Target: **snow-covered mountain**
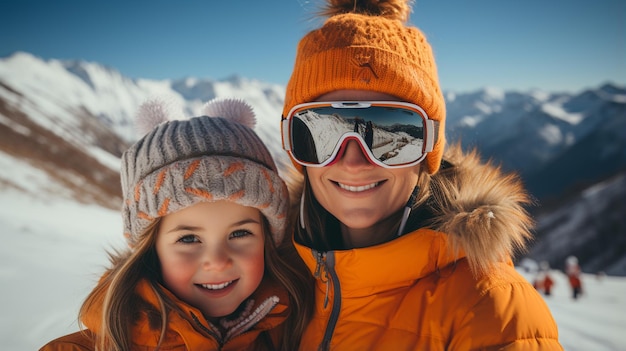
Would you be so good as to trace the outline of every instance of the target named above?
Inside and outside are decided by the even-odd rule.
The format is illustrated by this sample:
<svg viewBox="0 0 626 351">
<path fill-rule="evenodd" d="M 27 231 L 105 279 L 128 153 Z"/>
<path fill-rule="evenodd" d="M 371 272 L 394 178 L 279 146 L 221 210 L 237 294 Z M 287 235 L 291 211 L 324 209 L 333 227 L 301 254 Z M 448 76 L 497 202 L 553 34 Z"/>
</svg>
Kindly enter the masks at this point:
<svg viewBox="0 0 626 351">
<path fill-rule="evenodd" d="M 60 193 L 84 203 L 96 203 L 116 210 L 121 202 L 118 171 L 120 154 L 137 138 L 134 127 L 134 116 L 139 105 L 150 98 L 160 98 L 175 106 L 179 106 L 181 117 L 198 115 L 204 102 L 217 97 L 235 97 L 244 99 L 253 106 L 257 117 L 257 133 L 266 143 L 279 164 L 284 165 L 288 162 L 280 144 L 275 142 L 279 135 L 279 124 L 284 87 L 236 77 L 223 81 L 202 80 L 193 78 L 160 81 L 126 78 L 114 69 L 94 63 L 75 61 L 42 60 L 27 53 L 16 53 L 11 56 L 0 60 L 0 156 L 6 165 L 0 175 L 0 188 L 18 188 L 34 196 L 56 196 Z M 22 188 L 10 174 L 10 163 L 21 160 L 35 168 L 44 170 L 51 176 L 48 184 L 33 184 Z"/>
<path fill-rule="evenodd" d="M 505 92 L 495 89 L 487 89 L 464 95 L 447 94 L 448 121 L 447 128 L 449 138 L 453 140 L 460 139 L 464 146 L 477 146 L 484 156 L 492 158 L 501 163 L 504 169 L 519 172 L 526 181 L 531 192 L 540 199 L 560 195 L 573 186 L 588 185 L 609 177 L 618 171 L 626 169 L 626 87 L 607 84 L 596 89 L 590 89 L 578 94 L 550 93 L 536 91 L 524 94 L 517 92 Z"/>
<path fill-rule="evenodd" d="M 225 80 L 190 78 L 175 80 L 128 79 L 114 69 L 95 63 L 76 61 L 43 60 L 26 53 L 16 53 L 0 60 L 0 190 L 1 212 L 7 207 L 3 198 L 10 192 L 45 201 L 55 198 L 117 210 L 121 201 L 118 170 L 120 154 L 136 139 L 133 121 L 137 107 L 146 100 L 157 96 L 181 107 L 181 116 L 197 115 L 203 104 L 214 97 L 241 97 L 252 105 L 257 115 L 257 131 L 283 170 L 290 164 L 280 144 L 279 119 L 282 110 L 284 87 L 235 76 Z M 583 270 L 589 261 L 589 268 L 626 276 L 624 239 L 626 235 L 624 221 L 612 221 L 623 216 L 626 199 L 623 178 L 626 167 L 626 88 L 612 83 L 576 94 L 541 92 L 507 92 L 492 88 L 466 93 L 446 93 L 448 139 L 452 142 L 459 140 L 465 147 L 477 146 L 484 157 L 493 159 L 505 169 L 519 172 L 540 205 L 531 210 L 538 218 L 537 244 L 530 254 L 533 258 L 550 261 L 557 268 L 561 258 L 573 252 L 579 254 Z M 577 211 L 591 200 L 612 204 L 599 211 Z M 615 246 L 609 259 L 599 259 L 611 245 Z M 552 237 L 559 241 L 576 242 L 576 246 L 550 243 Z M 601 193 L 603 197 L 589 197 L 589 193 Z M 575 216 L 562 214 L 576 210 Z M 589 232 L 582 236 L 583 227 Z"/>
</svg>

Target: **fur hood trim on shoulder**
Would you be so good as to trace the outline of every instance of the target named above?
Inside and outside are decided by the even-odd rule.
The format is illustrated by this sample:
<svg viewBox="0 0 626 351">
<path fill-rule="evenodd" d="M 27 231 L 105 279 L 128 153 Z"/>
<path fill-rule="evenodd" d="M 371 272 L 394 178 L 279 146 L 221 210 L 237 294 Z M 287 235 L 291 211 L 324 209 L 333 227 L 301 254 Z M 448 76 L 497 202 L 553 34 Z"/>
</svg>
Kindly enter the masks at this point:
<svg viewBox="0 0 626 351">
<path fill-rule="evenodd" d="M 433 229 L 448 234 L 453 250 L 463 250 L 475 275 L 479 275 L 493 269 L 497 262 L 508 262 L 517 253 L 525 251 L 527 242 L 532 238 L 531 229 L 533 222 L 525 208 L 532 203 L 518 176 L 512 173 L 504 174 L 498 166 L 494 166 L 491 161 L 482 163 L 476 150 L 464 153 L 459 145 L 454 145 L 445 150 L 444 159 L 453 165 L 450 169 L 442 170 L 431 178 L 431 196 L 434 215 Z"/>
</svg>

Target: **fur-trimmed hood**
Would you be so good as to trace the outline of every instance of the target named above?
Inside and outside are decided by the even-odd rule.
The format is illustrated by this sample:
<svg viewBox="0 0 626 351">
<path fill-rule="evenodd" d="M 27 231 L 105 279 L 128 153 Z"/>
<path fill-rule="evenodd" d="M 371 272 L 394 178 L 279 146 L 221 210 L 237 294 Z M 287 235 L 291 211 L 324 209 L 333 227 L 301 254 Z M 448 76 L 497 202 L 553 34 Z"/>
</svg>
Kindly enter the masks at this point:
<svg viewBox="0 0 626 351">
<path fill-rule="evenodd" d="M 525 208 L 532 202 L 517 174 L 504 174 L 499 167 L 490 162 L 483 162 L 476 151 L 464 152 L 459 145 L 449 146 L 444 154 L 444 162 L 450 164 L 431 177 L 429 198 L 422 206 L 428 206 L 428 211 L 431 215 L 426 222 L 430 228 L 447 234 L 451 249 L 467 258 L 474 273 L 479 275 L 494 267 L 496 262 L 509 261 L 516 253 L 525 251 L 527 241 L 533 237 L 530 232 L 533 222 Z M 291 219 L 296 218 L 299 210 L 299 201 L 303 188 L 303 176 L 295 171 L 286 176 L 291 198 Z"/>
<path fill-rule="evenodd" d="M 434 216 L 432 229 L 448 234 L 452 247 L 464 251 L 474 273 L 486 272 L 496 262 L 509 260 L 517 253 L 525 250 L 527 241 L 532 237 L 530 230 L 533 223 L 525 208 L 531 201 L 518 176 L 511 173 L 506 174 L 490 162 L 482 162 L 476 150 L 465 153 L 458 144 L 448 148 L 443 159 L 452 164 L 451 168 L 442 170 L 431 178 L 431 204 Z"/>
</svg>

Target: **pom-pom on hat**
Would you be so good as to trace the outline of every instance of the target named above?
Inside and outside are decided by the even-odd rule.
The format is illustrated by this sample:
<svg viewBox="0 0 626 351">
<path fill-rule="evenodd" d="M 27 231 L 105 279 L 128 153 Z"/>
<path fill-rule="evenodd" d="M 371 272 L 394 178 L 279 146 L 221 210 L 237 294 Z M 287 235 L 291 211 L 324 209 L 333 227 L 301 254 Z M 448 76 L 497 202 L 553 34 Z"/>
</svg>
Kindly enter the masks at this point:
<svg viewBox="0 0 626 351">
<path fill-rule="evenodd" d="M 432 50 L 423 33 L 417 28 L 404 25 L 410 14 L 410 0 L 328 0 L 327 8 L 322 14 L 329 17 L 322 27 L 310 32 L 302 38 L 298 46 L 294 68 L 287 86 L 283 113 L 285 117 L 296 104 L 314 101 L 323 94 L 337 90 L 370 90 L 389 94 L 422 107 L 431 119 L 437 121 L 438 129 L 433 151 L 428 154 L 425 160 L 429 173 L 433 174 L 437 172 L 442 159 L 445 142 L 445 103 L 439 84 L 435 61 Z"/>
<path fill-rule="evenodd" d="M 203 116 L 186 119 L 174 119 L 165 104 L 159 101 L 148 101 L 139 108 L 136 122 L 140 132 L 147 133 L 123 154 L 121 166 L 121 181 L 124 201 L 122 211 L 125 237 L 131 247 L 136 244 L 140 236 L 156 219 L 198 203 L 224 200 L 259 209 L 269 222 L 272 236 L 276 245 L 281 242 L 285 231 L 288 196 L 286 185 L 279 176 L 277 168 L 270 153 L 262 141 L 253 130 L 256 122 L 252 108 L 242 100 L 232 99 L 215 99 L 205 104 Z"/>
</svg>

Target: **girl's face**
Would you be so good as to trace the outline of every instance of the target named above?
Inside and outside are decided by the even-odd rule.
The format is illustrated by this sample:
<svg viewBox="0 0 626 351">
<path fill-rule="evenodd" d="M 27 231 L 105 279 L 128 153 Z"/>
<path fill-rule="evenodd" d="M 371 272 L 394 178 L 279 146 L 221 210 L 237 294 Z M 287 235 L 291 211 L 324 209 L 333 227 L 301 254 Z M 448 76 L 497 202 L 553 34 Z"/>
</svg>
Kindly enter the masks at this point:
<svg viewBox="0 0 626 351">
<path fill-rule="evenodd" d="M 179 298 L 189 304 L 201 310 L 206 317 L 218 317 L 225 316 L 235 311 L 241 303 L 253 293 L 261 282 L 264 272 L 264 233 L 262 215 L 258 209 L 244 206 L 228 201 L 199 203 L 163 217 L 157 234 L 156 247 L 165 286 Z"/>
<path fill-rule="evenodd" d="M 419 165 L 406 168 L 387 169 L 370 163 L 354 140 L 348 142 L 346 149 L 340 160 L 328 166 L 319 168 L 308 167 L 307 172 L 312 190 L 316 198 L 323 207 L 332 214 L 344 225 L 350 229 L 368 229 L 395 213 L 405 205 L 418 181 Z M 396 97 L 386 94 L 367 91 L 341 90 L 322 95 L 317 101 L 375 101 L 400 101 Z"/>
</svg>

